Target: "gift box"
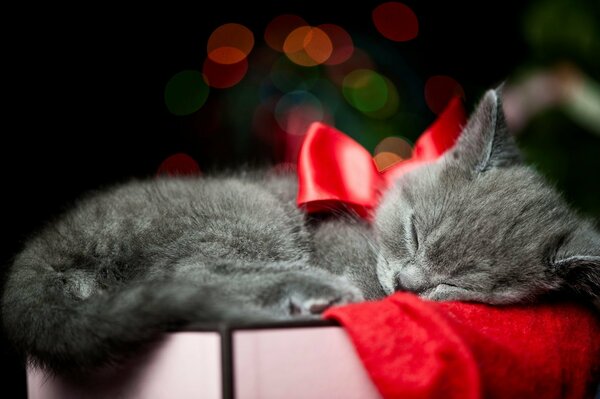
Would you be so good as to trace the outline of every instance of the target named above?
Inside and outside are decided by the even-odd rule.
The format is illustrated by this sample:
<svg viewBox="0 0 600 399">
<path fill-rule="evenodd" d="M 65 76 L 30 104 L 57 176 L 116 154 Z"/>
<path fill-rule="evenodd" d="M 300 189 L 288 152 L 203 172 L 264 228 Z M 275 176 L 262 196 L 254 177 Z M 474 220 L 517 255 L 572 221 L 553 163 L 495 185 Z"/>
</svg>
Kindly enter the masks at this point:
<svg viewBox="0 0 600 399">
<path fill-rule="evenodd" d="M 359 399 L 380 398 L 378 391 L 369 378 L 345 330 L 330 321 L 305 321 L 270 324 L 202 326 L 191 331 L 184 331 L 167 334 L 164 339 L 118 367 L 105 368 L 83 378 L 69 379 L 59 376 L 49 376 L 39 369 L 29 368 L 27 377 L 29 399 L 117 398 L 140 399 L 156 398 L 234 398 L 239 399 L 262 398 L 355 398 Z"/>
<path fill-rule="evenodd" d="M 85 377 L 76 379 L 47 375 L 36 369 L 28 370 L 28 388 L 31 399 L 112 398 L 396 398 L 437 398 L 462 399 L 539 397 L 555 399 L 593 397 L 600 377 L 600 319 L 591 308 L 572 302 L 552 302 L 534 305 L 495 306 L 473 303 L 427 301 L 408 293 L 397 293 L 380 301 L 365 302 L 327 309 L 324 315 L 327 320 L 270 324 L 197 326 L 190 330 L 166 334 L 163 340 L 143 350 L 117 368 L 105 368 Z"/>
</svg>

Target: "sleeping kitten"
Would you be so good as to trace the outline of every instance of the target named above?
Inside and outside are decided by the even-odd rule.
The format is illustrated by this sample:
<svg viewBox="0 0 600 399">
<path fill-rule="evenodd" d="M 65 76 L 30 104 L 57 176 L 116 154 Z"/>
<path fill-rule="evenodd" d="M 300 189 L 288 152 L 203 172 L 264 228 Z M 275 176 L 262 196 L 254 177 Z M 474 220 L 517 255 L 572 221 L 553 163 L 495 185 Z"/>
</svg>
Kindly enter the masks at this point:
<svg viewBox="0 0 600 399">
<path fill-rule="evenodd" d="M 335 215 L 323 221 L 306 217 L 295 205 L 296 175 L 256 172 L 220 177 L 165 179 L 129 183 L 89 197 L 33 238 L 16 258 L 9 273 L 2 300 L 3 323 L 10 340 L 35 363 L 55 371 L 82 371 L 113 361 L 169 329 L 197 321 L 278 319 L 314 316 L 333 305 L 381 297 L 397 290 L 410 290 L 432 299 L 454 299 L 507 303 L 531 300 L 544 292 L 567 288 L 598 302 L 600 239 L 588 223 L 577 218 L 550 188 L 532 170 L 520 164 L 517 149 L 507 134 L 497 93 L 489 91 L 452 151 L 435 163 L 408 173 L 384 196 L 372 226 L 349 215 Z"/>
<path fill-rule="evenodd" d="M 501 304 L 531 301 L 550 291 L 569 290 L 592 301 L 600 310 L 600 235 L 589 222 L 578 217 L 557 193 L 531 168 L 522 163 L 519 151 L 507 129 L 498 91 L 488 91 L 468 123 L 455 146 L 437 162 L 413 171 L 400 178 L 395 187 L 385 194 L 375 218 L 380 248 L 377 270 L 380 281 L 387 294 L 401 289 L 412 291 L 426 298 L 438 300 L 462 300 Z"/>
</svg>

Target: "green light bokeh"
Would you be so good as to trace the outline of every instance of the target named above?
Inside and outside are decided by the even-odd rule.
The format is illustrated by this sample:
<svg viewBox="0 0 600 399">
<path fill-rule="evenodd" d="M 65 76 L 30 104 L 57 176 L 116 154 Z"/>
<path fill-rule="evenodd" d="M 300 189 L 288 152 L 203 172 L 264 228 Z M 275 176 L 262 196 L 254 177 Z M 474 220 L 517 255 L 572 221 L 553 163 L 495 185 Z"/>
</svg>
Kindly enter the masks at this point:
<svg viewBox="0 0 600 399">
<path fill-rule="evenodd" d="M 380 108 L 374 111 L 370 112 L 365 112 L 366 115 L 372 118 L 377 119 L 386 119 L 394 115 L 398 112 L 400 101 L 398 90 L 392 81 L 380 75 L 384 80 L 386 84 L 387 92 L 387 98 L 385 104 Z"/>
<path fill-rule="evenodd" d="M 381 75 L 374 71 L 366 69 L 359 69 L 350 73 L 344 78 L 343 85 L 343 94 L 347 101 L 355 108 L 364 113 L 371 113 L 379 110 L 383 108 L 388 100 L 388 86 L 385 80 Z"/>
<path fill-rule="evenodd" d="M 166 106 L 171 113 L 178 116 L 182 116 L 191 114 L 202 108 L 208 97 L 209 89 L 202 75 L 199 71 L 189 70 L 185 70 L 174 75 L 168 82 L 165 88 L 164 98 Z"/>
</svg>

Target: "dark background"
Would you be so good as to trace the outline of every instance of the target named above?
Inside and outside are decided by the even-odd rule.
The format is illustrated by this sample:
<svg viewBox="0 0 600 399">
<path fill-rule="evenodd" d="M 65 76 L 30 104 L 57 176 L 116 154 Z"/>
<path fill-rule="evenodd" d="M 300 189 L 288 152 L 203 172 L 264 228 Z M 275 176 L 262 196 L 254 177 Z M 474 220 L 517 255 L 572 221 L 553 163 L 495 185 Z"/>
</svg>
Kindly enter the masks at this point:
<svg viewBox="0 0 600 399">
<path fill-rule="evenodd" d="M 322 1 L 260 2 L 242 6 L 224 0 L 202 7 L 188 8 L 171 3 L 160 6 L 139 8 L 76 6 L 16 10 L 6 17 L 12 21 L 6 51 L 4 81 L 5 112 L 2 151 L 3 190 L 1 267 L 3 273 L 26 238 L 52 216 L 63 210 L 83 192 L 130 178 L 153 176 L 164 158 L 176 152 L 185 151 L 196 159 L 202 170 L 273 161 L 270 145 L 252 137 L 246 138 L 243 148 L 227 152 L 240 133 L 216 125 L 210 114 L 223 104 L 219 100 L 225 91 L 212 91 L 207 104 L 195 117 L 175 117 L 164 107 L 164 86 L 171 76 L 184 69 L 199 69 L 206 55 L 206 41 L 215 27 L 228 22 L 242 23 L 254 32 L 257 46 L 261 45 L 264 28 L 271 19 L 283 13 L 296 13 L 312 24 L 337 23 L 354 35 L 385 41 L 376 31 L 371 20 L 371 10 L 381 2 L 362 2 L 355 4 Z M 593 78 L 598 79 L 598 65 L 584 53 L 573 51 L 569 44 L 537 47 L 526 35 L 531 8 L 544 2 L 495 3 L 479 2 L 468 6 L 455 2 L 405 1 L 418 16 L 420 27 L 419 36 L 411 42 L 385 44 L 402 53 L 405 60 L 422 77 L 438 74 L 450 75 L 463 85 L 469 110 L 484 90 L 531 66 L 549 66 L 562 59 L 569 59 Z M 568 200 L 584 213 L 597 220 L 600 215 L 599 199 L 600 137 L 581 127 L 558 109 L 546 113 L 532 122 L 520 138 L 527 155 L 565 194 Z M 15 391 L 14 397 L 24 396 L 24 373 L 6 342 L 1 336 L 0 356 L 3 393 Z M 600 19 L 588 2 L 570 2 L 590 12 L 597 23 Z M 425 110 L 421 118 L 430 123 L 435 115 Z M 235 119 L 236 110 L 228 108 L 227 115 Z"/>
</svg>

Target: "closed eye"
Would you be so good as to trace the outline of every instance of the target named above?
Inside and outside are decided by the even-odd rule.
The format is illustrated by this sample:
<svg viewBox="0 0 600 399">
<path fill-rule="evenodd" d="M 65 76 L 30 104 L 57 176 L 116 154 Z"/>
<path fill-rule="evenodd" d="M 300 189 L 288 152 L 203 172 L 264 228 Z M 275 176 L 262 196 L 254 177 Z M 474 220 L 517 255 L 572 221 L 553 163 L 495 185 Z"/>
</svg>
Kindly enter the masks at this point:
<svg viewBox="0 0 600 399">
<path fill-rule="evenodd" d="M 419 248 L 419 243 L 418 236 L 415 224 L 415 220 L 414 213 L 411 217 L 411 231 L 412 239 L 414 247 L 415 252 L 417 252 Z"/>
</svg>

